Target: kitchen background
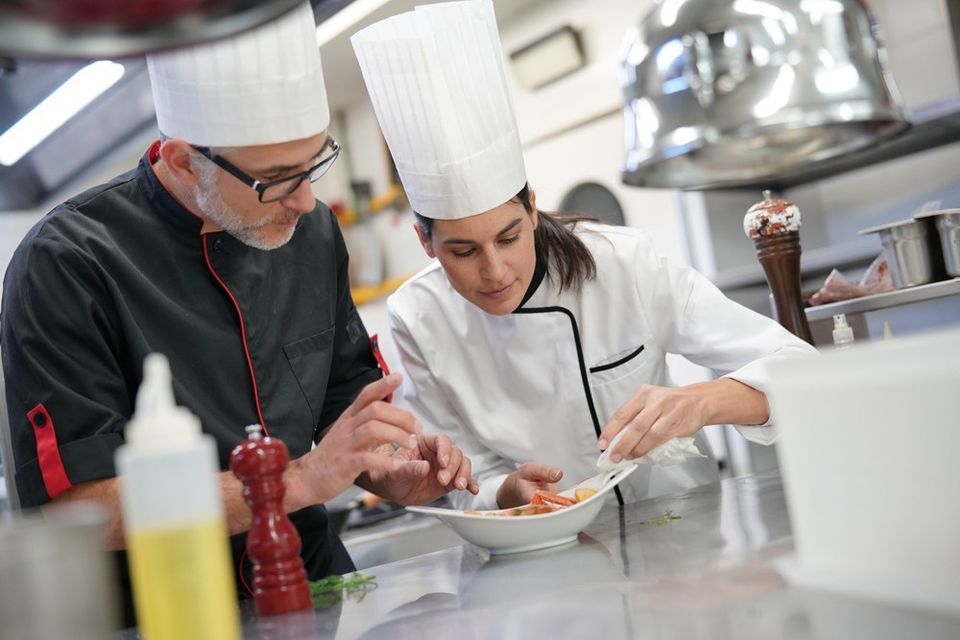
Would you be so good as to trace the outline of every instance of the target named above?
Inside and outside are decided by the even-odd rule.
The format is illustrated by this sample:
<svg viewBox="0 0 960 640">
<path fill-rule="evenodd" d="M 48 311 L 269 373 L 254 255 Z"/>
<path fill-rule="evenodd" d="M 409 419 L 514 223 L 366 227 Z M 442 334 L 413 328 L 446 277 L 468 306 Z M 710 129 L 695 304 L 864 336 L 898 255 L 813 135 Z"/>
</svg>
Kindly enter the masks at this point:
<svg viewBox="0 0 960 640">
<path fill-rule="evenodd" d="M 771 314 L 770 295 L 751 242 L 742 235 L 743 214 L 769 184 L 736 190 L 687 192 L 629 187 L 619 181 L 624 152 L 621 92 L 617 75 L 624 33 L 654 5 L 652 0 L 495 0 L 530 181 L 542 209 L 574 209 L 648 231 L 664 256 L 699 268 L 730 296 L 763 313 Z M 794 201 L 803 212 L 803 287 L 815 290 L 835 266 L 855 280 L 882 250 L 876 235 L 857 235 L 867 227 L 904 218 L 928 201 L 939 201 L 943 207 L 960 206 L 960 94 L 957 55 L 960 0 L 872 0 L 867 3 L 879 23 L 891 72 L 915 126 L 906 144 L 859 156 L 857 166 L 836 175 L 784 177 L 780 194 Z M 412 215 L 405 207 L 349 42 L 349 34 L 378 19 L 413 7 L 414 0 L 314 1 L 320 25 L 318 30 L 333 118 L 329 129 L 345 148 L 340 160 L 315 187 L 316 196 L 338 211 L 350 247 L 354 293 L 370 334 L 378 333 L 388 363 L 397 364 L 386 321 L 384 295 L 427 262 L 411 229 Z M 0 167 L 0 268 L 4 268 L 22 236 L 49 208 L 73 194 L 133 167 L 157 135 L 143 60 L 124 60 L 124 77 L 15 164 Z M 0 131 L 5 130 L 84 64 L 0 59 Z M 731 429 L 711 427 L 710 440 L 732 474 L 775 466 L 774 450 L 748 445 Z M 884 312 L 894 336 L 960 320 L 956 305 L 941 302 Z M 707 378 L 710 373 L 676 357 L 670 367 L 678 383 Z M 875 323 L 854 325 L 860 339 L 876 339 Z M 573 36 L 581 49 L 562 47 Z"/>
</svg>

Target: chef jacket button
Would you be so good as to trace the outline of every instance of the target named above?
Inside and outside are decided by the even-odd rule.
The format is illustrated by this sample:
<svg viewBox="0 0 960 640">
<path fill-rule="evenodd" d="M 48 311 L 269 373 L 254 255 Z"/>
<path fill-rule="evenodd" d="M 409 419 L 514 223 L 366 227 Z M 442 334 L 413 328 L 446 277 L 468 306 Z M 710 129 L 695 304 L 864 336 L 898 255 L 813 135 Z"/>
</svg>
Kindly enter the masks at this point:
<svg viewBox="0 0 960 640">
<path fill-rule="evenodd" d="M 41 428 L 47 425 L 47 418 L 46 414 L 42 413 L 36 413 L 33 418 L 33 423 L 36 427 Z"/>
<path fill-rule="evenodd" d="M 219 238 L 218 238 L 214 240 L 213 244 L 213 248 L 215 252 L 221 252 L 223 247 L 223 240 Z"/>
</svg>

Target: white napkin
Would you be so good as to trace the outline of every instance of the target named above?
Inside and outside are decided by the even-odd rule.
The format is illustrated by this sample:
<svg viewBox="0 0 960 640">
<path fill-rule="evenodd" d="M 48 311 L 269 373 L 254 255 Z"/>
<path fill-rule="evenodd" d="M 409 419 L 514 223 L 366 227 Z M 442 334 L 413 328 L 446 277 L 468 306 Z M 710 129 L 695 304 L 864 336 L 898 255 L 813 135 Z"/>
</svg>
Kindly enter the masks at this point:
<svg viewBox="0 0 960 640">
<path fill-rule="evenodd" d="M 618 463 L 613 463 L 610 459 L 610 452 L 628 430 L 623 429 L 613 439 L 606 449 L 598 458 L 597 465 L 601 470 L 614 470 L 626 465 L 637 463 L 645 463 L 666 466 L 678 464 L 692 458 L 706 458 L 695 445 L 693 437 L 682 437 L 672 439 L 656 447 L 640 458 L 631 460 L 623 459 Z"/>
</svg>

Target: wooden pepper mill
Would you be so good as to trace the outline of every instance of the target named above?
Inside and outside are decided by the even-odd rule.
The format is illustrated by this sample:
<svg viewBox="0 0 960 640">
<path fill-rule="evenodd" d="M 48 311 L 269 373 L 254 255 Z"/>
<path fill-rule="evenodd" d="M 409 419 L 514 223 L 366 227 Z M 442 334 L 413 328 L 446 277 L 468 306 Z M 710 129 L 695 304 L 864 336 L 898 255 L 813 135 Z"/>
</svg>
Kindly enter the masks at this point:
<svg viewBox="0 0 960 640">
<path fill-rule="evenodd" d="M 758 258 L 763 268 L 772 293 L 779 323 L 792 333 L 811 344 L 813 341 L 804 308 L 801 290 L 800 263 L 801 249 L 799 231 L 801 224 L 801 214 L 796 205 L 786 199 L 772 198 L 771 191 L 763 191 L 764 200 L 751 206 L 744 219 L 744 232 L 755 244 Z"/>
<path fill-rule="evenodd" d="M 262 436 L 260 424 L 246 427 L 249 438 L 236 446 L 230 456 L 230 468 L 244 485 L 243 495 L 253 514 L 253 522 L 246 541 L 246 552 L 253 564 L 253 578 L 252 587 L 257 615 L 265 616 L 311 609 L 312 602 L 306 575 L 300 555 L 301 543 L 300 536 L 283 509 L 284 484 L 283 473 L 289 461 L 289 453 L 283 442 L 277 439 Z"/>
</svg>

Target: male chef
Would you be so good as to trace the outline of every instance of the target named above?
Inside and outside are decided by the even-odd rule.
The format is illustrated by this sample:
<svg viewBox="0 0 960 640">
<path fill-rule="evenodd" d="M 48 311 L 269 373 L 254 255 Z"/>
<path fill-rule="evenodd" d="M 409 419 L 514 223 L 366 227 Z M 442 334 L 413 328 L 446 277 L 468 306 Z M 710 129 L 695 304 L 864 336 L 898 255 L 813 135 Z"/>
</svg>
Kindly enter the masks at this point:
<svg viewBox="0 0 960 640">
<path fill-rule="evenodd" d="M 330 120 L 312 10 L 307 3 L 262 28 L 221 41 L 147 56 L 161 140 L 151 145 L 135 169 L 76 196 L 52 210 L 24 237 L 5 275 L 2 303 L 2 354 L 19 498 L 24 507 L 91 499 L 107 508 L 107 544 L 122 556 L 124 538 L 113 452 L 122 444 L 146 354 L 160 351 L 170 360 L 177 401 L 199 416 L 205 431 L 216 439 L 222 470 L 248 424 L 257 423 L 288 446 L 293 460 L 287 471 L 285 505 L 302 537 L 304 562 L 311 579 L 352 570 L 352 562 L 328 522 L 323 503 L 354 483 L 400 503 L 429 502 L 453 489 L 477 491 L 468 460 L 445 437 L 424 433 L 412 415 L 383 401 L 401 384 L 399 374 L 389 375 L 350 298 L 345 243 L 329 208 L 315 200 L 310 186 L 334 163 L 342 146 L 327 129 Z M 237 574 L 250 570 L 240 562 L 250 518 L 237 479 L 224 470 L 220 479 Z M 131 608 L 126 561 L 120 562 L 128 621 Z"/>
</svg>

